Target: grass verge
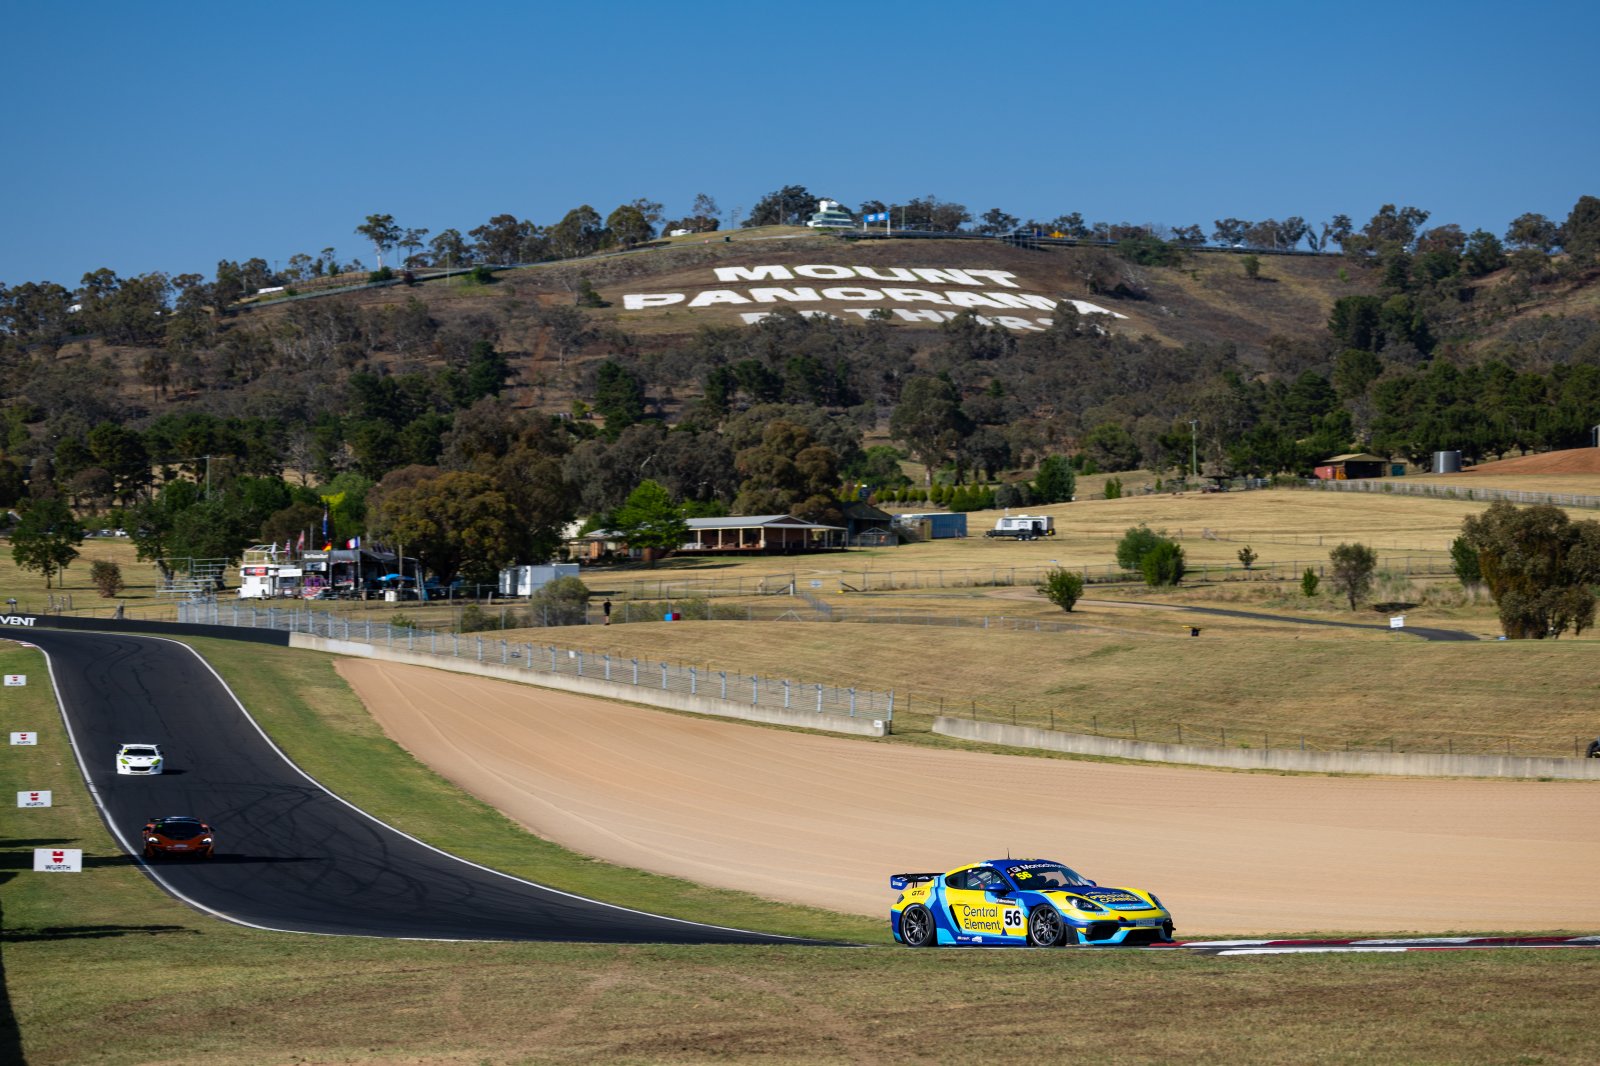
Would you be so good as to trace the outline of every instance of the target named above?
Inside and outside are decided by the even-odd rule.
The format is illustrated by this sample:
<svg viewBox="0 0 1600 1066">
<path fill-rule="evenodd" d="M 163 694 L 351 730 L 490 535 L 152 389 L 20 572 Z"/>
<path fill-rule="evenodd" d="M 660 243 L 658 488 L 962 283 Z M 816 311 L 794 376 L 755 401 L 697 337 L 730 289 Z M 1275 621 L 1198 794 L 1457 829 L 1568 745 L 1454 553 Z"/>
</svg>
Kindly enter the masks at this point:
<svg viewBox="0 0 1600 1066">
<path fill-rule="evenodd" d="M 28 688 L 7 690 L 8 720 L 40 731 L 40 746 L 0 748 L 4 778 L 55 792 L 54 808 L 16 812 L 2 846 L 6 1012 L 0 1012 L 0 1047 L 33 1064 L 203 1061 L 216 1064 L 324 1062 L 705 1062 L 832 1063 L 882 1059 L 943 1061 L 996 1052 L 1052 1060 L 1088 1056 L 1103 1062 L 1593 1061 L 1600 1049 L 1590 1015 L 1600 953 L 1533 951 L 1232 959 L 1108 952 L 912 951 L 886 946 L 840 949 L 421 943 L 263 933 L 206 919 L 167 897 L 117 853 L 85 794 L 35 651 L 0 645 L 0 672 L 29 674 Z M 327 656 L 198 641 L 268 730 L 311 773 L 362 806 L 425 837 L 440 830 L 504 868 L 554 883 L 564 867 L 582 891 L 592 876 L 632 876 L 536 842 L 494 813 L 456 794 L 385 741 L 334 675 Z M 841 932 L 876 924 L 766 904 L 642 874 L 626 888 L 660 904 L 717 909 L 719 921 L 747 906 L 804 930 Z M 87 854 L 82 876 L 28 873 L 33 845 L 81 845 Z M 1125 1010 L 1085 1010 L 1112 987 Z"/>
</svg>

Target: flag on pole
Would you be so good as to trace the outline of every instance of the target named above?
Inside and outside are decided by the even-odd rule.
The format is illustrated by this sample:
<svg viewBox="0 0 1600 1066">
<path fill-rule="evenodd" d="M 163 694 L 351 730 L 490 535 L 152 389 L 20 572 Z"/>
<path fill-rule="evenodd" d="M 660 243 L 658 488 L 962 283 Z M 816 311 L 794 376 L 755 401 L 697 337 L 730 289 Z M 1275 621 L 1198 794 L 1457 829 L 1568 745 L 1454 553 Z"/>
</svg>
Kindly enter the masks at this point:
<svg viewBox="0 0 1600 1066">
<path fill-rule="evenodd" d="M 324 514 L 322 520 L 322 535 L 324 540 L 327 540 L 329 532 L 329 510 L 325 504 Z"/>
<path fill-rule="evenodd" d="M 306 532 L 303 530 L 299 532 L 297 548 L 301 550 L 304 549 L 306 542 Z"/>
</svg>

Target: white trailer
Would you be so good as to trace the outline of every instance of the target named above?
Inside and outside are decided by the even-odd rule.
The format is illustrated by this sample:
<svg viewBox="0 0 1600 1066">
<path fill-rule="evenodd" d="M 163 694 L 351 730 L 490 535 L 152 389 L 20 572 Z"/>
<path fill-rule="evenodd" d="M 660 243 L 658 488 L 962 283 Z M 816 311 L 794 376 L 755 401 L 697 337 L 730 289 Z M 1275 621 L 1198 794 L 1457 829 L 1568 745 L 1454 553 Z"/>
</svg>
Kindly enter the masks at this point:
<svg viewBox="0 0 1600 1066">
<path fill-rule="evenodd" d="M 550 582 L 562 577 L 578 577 L 580 567 L 575 563 L 558 563 L 543 565 L 522 565 L 501 569 L 499 576 L 499 595 L 525 597 L 531 595 Z"/>
<path fill-rule="evenodd" d="M 1019 540 L 1031 540 L 1041 537 L 1054 536 L 1056 532 L 1052 515 L 1007 515 L 997 519 L 994 528 L 985 532 L 985 537 L 998 538 L 1013 538 Z"/>
</svg>

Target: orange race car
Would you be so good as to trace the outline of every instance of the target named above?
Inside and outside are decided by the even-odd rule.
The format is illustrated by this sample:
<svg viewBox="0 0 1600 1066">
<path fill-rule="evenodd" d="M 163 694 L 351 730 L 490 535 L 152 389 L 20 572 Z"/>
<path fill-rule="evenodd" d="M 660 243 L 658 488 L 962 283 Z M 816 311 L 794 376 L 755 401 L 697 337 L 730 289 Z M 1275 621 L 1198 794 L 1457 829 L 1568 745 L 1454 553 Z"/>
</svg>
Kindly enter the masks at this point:
<svg viewBox="0 0 1600 1066">
<path fill-rule="evenodd" d="M 191 816 L 167 816 L 150 819 L 143 828 L 144 853 L 145 859 L 173 856 L 195 856 L 208 859 L 214 855 L 214 833 L 210 826 Z"/>
</svg>

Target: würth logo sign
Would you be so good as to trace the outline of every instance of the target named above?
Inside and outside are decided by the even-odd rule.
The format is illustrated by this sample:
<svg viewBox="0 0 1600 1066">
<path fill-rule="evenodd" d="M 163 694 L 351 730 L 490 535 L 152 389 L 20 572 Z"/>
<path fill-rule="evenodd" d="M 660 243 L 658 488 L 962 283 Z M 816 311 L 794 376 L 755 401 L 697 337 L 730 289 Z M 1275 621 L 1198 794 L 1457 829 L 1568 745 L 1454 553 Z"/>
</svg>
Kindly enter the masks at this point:
<svg viewBox="0 0 1600 1066">
<path fill-rule="evenodd" d="M 82 849 L 61 849 L 39 848 L 34 850 L 34 859 L 33 868 L 34 872 L 82 872 Z"/>
</svg>

